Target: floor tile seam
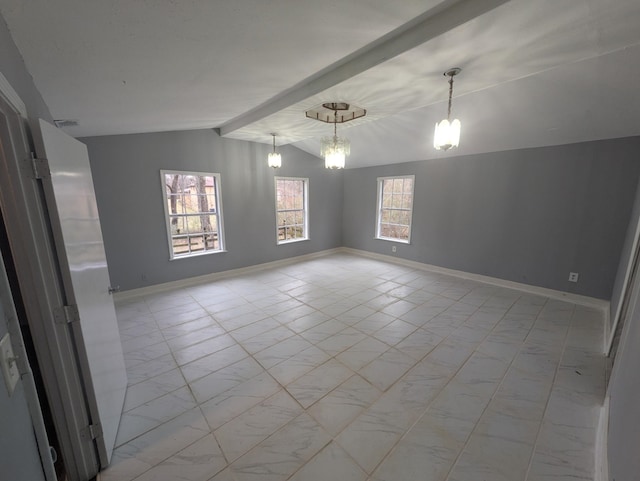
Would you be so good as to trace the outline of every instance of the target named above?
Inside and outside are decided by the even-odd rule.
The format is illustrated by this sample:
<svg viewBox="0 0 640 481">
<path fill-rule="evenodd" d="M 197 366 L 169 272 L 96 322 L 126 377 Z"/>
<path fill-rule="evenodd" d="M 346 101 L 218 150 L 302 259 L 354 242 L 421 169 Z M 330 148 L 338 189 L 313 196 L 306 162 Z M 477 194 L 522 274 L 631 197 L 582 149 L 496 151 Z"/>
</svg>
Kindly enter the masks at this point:
<svg viewBox="0 0 640 481">
<path fill-rule="evenodd" d="M 526 344 L 521 342 L 518 350 L 508 363 L 500 381 L 496 386 L 483 409 L 482 412 L 474 424 L 472 429 L 467 436 L 462 446 L 458 452 L 446 475 L 443 479 L 447 481 L 449 477 L 455 468 L 466 449 L 474 433 L 477 431 L 479 423 L 482 418 L 487 411 L 492 402 L 496 399 L 496 395 L 499 391 L 514 362 Z M 531 452 L 531 457 L 535 449 L 535 442 L 533 442 Z M 480 346 L 488 336 L 488 334 L 479 345 Z M 539 423 L 542 424 L 542 418 Z M 455 374 L 452 379 L 452 381 L 455 377 Z M 477 352 L 477 348 L 474 352 Z"/>
<path fill-rule="evenodd" d="M 190 408 L 185 411 L 182 411 L 177 414 L 170 417 L 158 424 L 154 425 L 124 442 L 118 445 L 114 445 L 114 450 L 125 446 L 156 429 L 172 421 L 188 412 L 200 408 L 197 402 L 194 397 L 194 405 Z"/>
<path fill-rule="evenodd" d="M 243 357 L 243 358 L 205 375 L 191 381 L 191 383 L 186 379 L 182 370 L 183 366 L 177 365 L 190 390 L 194 399 L 199 406 L 209 401 L 219 395 L 227 392 L 237 386 L 232 387 L 205 400 L 199 402 L 194 393 L 191 387 L 191 384 L 208 376 L 244 360 L 247 357 Z M 259 365 L 263 371 L 248 379 L 241 381 L 239 384 L 250 380 L 255 378 L 260 375 L 266 373 L 273 379 L 273 378 L 259 361 L 250 353 L 246 349 L 242 344 L 234 340 L 236 344 L 244 351 L 246 355 Z M 185 366 L 191 363 L 201 359 L 209 355 L 222 351 L 220 350 L 202 357 L 194 360 L 184 365 Z M 232 348 L 233 346 L 227 346 Z M 274 379 L 276 382 L 278 381 Z"/>
<path fill-rule="evenodd" d="M 231 418 L 219 427 L 214 429 L 210 424 L 200 405 L 198 405 L 213 436 L 221 451 L 228 466 L 232 464 L 254 448 L 270 437 L 273 434 L 278 431 L 300 415 L 305 412 L 305 410 L 290 393 L 280 386 L 282 389 L 272 394 L 266 397 L 262 397 L 260 401 L 256 403 L 241 413 Z M 296 414 L 290 419 L 276 429 L 276 430 L 232 460 L 230 460 L 216 434 L 216 432 L 224 426 L 237 419 L 249 411 L 257 407 L 268 400 L 280 394 L 281 390 L 283 390 L 302 410 Z"/>
<path fill-rule="evenodd" d="M 178 451 L 162 459 L 158 462 L 156 462 L 151 466 L 143 472 L 137 475 L 133 478 L 131 478 L 127 481 L 135 481 L 139 479 L 150 471 L 156 468 L 161 465 L 168 460 L 179 453 L 189 448 L 195 444 L 201 441 L 210 434 L 214 433 L 207 433 L 202 436 L 195 441 L 186 446 L 182 448 Z M 223 468 L 214 474 L 214 477 L 227 467 Z M 120 481 L 125 481 L 124 479 Z"/>
<path fill-rule="evenodd" d="M 156 377 L 167 373 L 167 372 L 180 367 L 177 362 L 168 344 L 169 352 L 162 355 L 156 358 L 130 367 L 125 369 L 127 376 L 127 390 L 131 387 L 147 381 Z M 129 369 L 133 369 L 144 364 L 157 361 L 159 358 L 170 355 L 174 362 L 176 366 L 167 370 L 157 373 L 152 376 L 147 376 L 143 379 L 139 381 L 129 385 L 129 373 L 130 375 Z"/>
<path fill-rule="evenodd" d="M 234 339 L 235 344 L 214 351 L 192 360 L 182 365 L 178 363 L 174 355 L 174 360 L 177 366 L 184 378 L 187 384 L 195 382 L 212 374 L 226 368 L 251 356 L 245 348 L 239 342 Z M 247 356 L 237 360 L 229 364 L 224 365 L 217 369 L 197 378 L 193 379 L 189 382 L 189 381 L 184 375 L 182 368 L 201 360 L 208 356 L 210 356 L 231 348 L 236 346 L 240 347 L 244 351 Z M 206 339 L 202 342 L 208 341 L 210 339 Z M 173 356 L 174 352 L 172 349 L 171 353 Z M 176 352 L 182 351 L 179 348 Z"/>
<path fill-rule="evenodd" d="M 221 393 L 218 394 L 213 397 L 202 402 L 197 402 L 197 406 L 200 410 L 212 435 L 216 438 L 216 442 L 220 444 L 217 438 L 215 435 L 215 431 L 224 425 L 236 419 L 248 411 L 254 408 L 258 405 L 263 402 L 270 397 L 278 393 L 279 391 L 267 397 L 260 395 L 260 399 L 246 409 L 240 413 L 232 416 L 224 423 L 216 428 L 211 425 L 202 407 L 205 404 L 214 399 L 219 395 L 221 395 L 235 388 L 231 388 Z M 259 376 L 264 373 L 260 373 L 253 377 L 248 380 L 251 380 Z M 287 393 L 293 398 L 288 392 Z M 226 461 L 226 454 L 225 459 Z"/>
<path fill-rule="evenodd" d="M 305 373 L 286 385 L 289 386 L 304 376 L 326 364 L 333 360 L 339 363 L 342 367 L 346 369 L 354 374 L 359 374 L 334 357 L 330 357 L 330 358 Z M 309 408 L 328 395 L 328 394 L 341 385 L 348 379 L 353 376 L 349 376 L 349 378 L 337 385 L 337 386 L 310 405 Z M 275 381 L 293 397 L 295 398 L 286 387 L 281 384 L 278 380 L 274 378 Z M 273 376 L 267 371 L 267 372 L 273 379 Z M 303 409 L 307 409 L 303 407 Z"/>
<path fill-rule="evenodd" d="M 185 363 L 181 364 L 176 360 L 175 354 L 176 354 L 185 349 L 191 348 L 215 338 L 210 338 L 193 345 L 186 348 L 175 351 L 171 350 L 170 352 L 174 359 L 176 363 L 177 367 L 181 368 L 196 361 L 198 361 L 208 356 L 215 354 L 228 348 L 233 347 L 234 344 L 227 346 L 212 352 L 208 352 L 196 358 L 192 359 Z M 235 339 L 233 339 L 234 343 L 240 345 Z"/>
<path fill-rule="evenodd" d="M 455 371 L 449 375 L 447 382 L 442 385 L 436 394 L 416 418 L 416 419 L 411 425 L 393 445 L 390 450 L 386 453 L 370 473 L 369 473 L 363 468 L 370 477 L 390 455 L 396 448 L 402 439 L 404 439 L 414 426 L 424 417 L 435 401 L 448 385 L 452 382 L 476 351 L 475 348 L 465 359 Z M 401 381 L 404 377 L 408 375 L 409 369 L 395 382 L 385 391 L 382 394 L 387 392 L 396 384 Z M 429 355 L 427 353 L 423 358 L 414 365 L 416 365 Z M 467 441 L 465 441 L 465 445 L 461 449 L 459 454 L 463 451 Z M 485 407 L 485 411 L 489 403 L 489 401 Z M 342 430 L 344 431 L 348 426 L 347 426 Z M 350 423 L 351 425 L 355 419 Z"/>
<path fill-rule="evenodd" d="M 155 314 L 159 313 L 166 310 L 177 307 L 181 307 L 185 305 L 190 304 L 193 302 L 197 302 L 195 298 L 190 294 L 183 290 L 185 288 L 180 288 L 176 289 L 171 289 L 163 293 L 171 292 L 172 294 L 176 292 L 184 292 L 185 296 L 179 296 L 182 297 L 189 297 L 190 301 L 186 303 L 160 309 L 155 311 L 151 308 L 149 296 L 142 295 L 142 299 L 150 312 L 155 318 Z"/>
<path fill-rule="evenodd" d="M 393 445 L 385 454 L 372 470 L 369 474 L 366 469 L 361 466 L 367 475 L 373 479 L 373 475 L 376 471 L 396 449 L 402 440 L 406 438 L 411 431 L 427 413 L 438 397 L 453 380 L 458 371 L 459 371 L 466 362 L 453 374 L 449 376 L 447 382 L 444 383 L 433 397 L 421 411 L 421 412 L 416 418 L 414 422 L 410 425 Z M 336 437 L 343 432 L 341 431 Z M 409 373 L 407 372 L 403 377 Z M 348 426 L 343 429 L 344 431 Z M 392 385 L 389 389 L 391 389 Z"/>
<path fill-rule="evenodd" d="M 123 354 L 126 355 L 139 350 L 143 350 L 148 348 L 152 348 L 152 347 L 162 343 L 162 342 L 166 342 L 166 339 L 162 336 L 160 340 L 151 344 L 146 345 L 142 347 L 133 348 L 126 350 L 123 349 Z M 125 341 L 121 341 L 121 345 L 127 342 L 126 339 Z M 146 335 L 143 335 L 139 337 L 142 337 Z M 133 338 L 136 339 L 138 338 Z"/>
<path fill-rule="evenodd" d="M 333 437 L 309 414 L 303 408 L 302 412 L 295 416 L 272 433 L 263 439 L 257 444 L 253 446 L 235 459 L 225 467 L 227 467 L 232 470 L 234 465 L 241 459 L 252 451 L 260 446 L 264 443 L 273 438 L 290 425 L 294 421 L 303 415 L 309 416 L 322 432 L 327 436 L 328 440 L 325 444 L 308 459 L 303 464 L 300 468 L 305 465 L 324 449 L 333 441 Z M 292 474 L 285 479 L 289 479 L 294 474 Z M 225 462 L 227 459 L 225 454 L 225 456 Z M 214 434 L 217 443 L 218 441 Z"/>
<path fill-rule="evenodd" d="M 526 341 L 534 327 L 536 322 L 544 308 L 551 299 L 547 297 L 545 302 L 540 310 L 536 316 L 536 317 L 530 328 L 527 329 L 527 334 L 520 343 L 520 347 L 519 347 L 518 351 L 512 360 L 519 354 L 524 346 L 526 345 Z M 508 309 L 507 311 L 494 326 L 491 330 L 489 334 L 493 333 L 500 323 L 504 320 L 508 313 Z M 527 294 L 522 294 L 518 299 L 523 297 Z"/>
<path fill-rule="evenodd" d="M 565 333 L 558 363 L 555 370 L 553 379 L 549 393 L 543 410 L 543 414 L 538 426 L 533 449 L 530 455 L 525 477 L 524 480 L 528 480 L 531 469 L 533 465 L 533 461 L 538 448 L 539 443 L 543 427 L 544 426 L 551 399 L 560 369 L 561 361 L 567 346 L 569 334 L 569 329 L 567 329 Z M 576 308 L 576 304 L 573 304 L 572 313 L 572 318 Z"/>
<path fill-rule="evenodd" d="M 155 361 L 160 358 L 170 353 L 168 351 L 157 356 L 147 359 L 141 360 L 137 360 L 139 361 L 132 364 L 130 363 L 133 361 L 127 361 L 126 356 L 127 358 L 126 353 L 123 357 L 125 358 L 125 369 L 133 369 L 144 364 Z M 164 342 L 166 341 L 160 341 L 162 342 L 160 343 Z M 168 345 L 167 347 L 170 349 Z"/>
<path fill-rule="evenodd" d="M 123 409 L 122 413 L 125 414 L 129 413 L 133 410 L 139 408 L 144 405 L 157 400 L 169 394 L 171 394 L 187 386 L 187 383 L 169 391 L 164 392 L 160 395 L 148 400 L 134 406 L 126 410 Z M 150 378 L 142 382 L 145 382 L 154 378 Z M 165 373 L 158 375 L 160 376 L 167 373 Z M 128 385 L 127 391 L 129 387 Z"/>
<path fill-rule="evenodd" d="M 343 448 L 341 444 L 318 423 L 319 426 L 329 435 L 330 439 L 327 443 L 302 465 L 293 473 L 285 479 L 287 480 L 291 479 L 308 464 L 318 455 L 326 448 L 333 443 L 353 462 L 355 466 L 359 468 L 365 475 L 365 479 L 368 480 L 370 476 L 369 475 L 366 470 L 362 468 L 346 449 Z M 333 481 L 343 481 L 341 480 L 330 480 Z"/>
<path fill-rule="evenodd" d="M 161 332 L 166 341 L 181 336 L 166 337 L 164 331 L 166 330 L 175 328 L 179 326 L 182 326 L 188 323 L 197 321 L 202 319 L 209 318 L 215 322 L 219 324 L 219 321 L 216 320 L 209 314 L 198 317 L 194 319 L 190 319 L 179 323 L 168 326 L 162 327 L 158 324 L 158 328 Z M 192 331 L 188 332 L 191 333 Z M 209 326 L 204 326 L 207 327 Z"/>
</svg>

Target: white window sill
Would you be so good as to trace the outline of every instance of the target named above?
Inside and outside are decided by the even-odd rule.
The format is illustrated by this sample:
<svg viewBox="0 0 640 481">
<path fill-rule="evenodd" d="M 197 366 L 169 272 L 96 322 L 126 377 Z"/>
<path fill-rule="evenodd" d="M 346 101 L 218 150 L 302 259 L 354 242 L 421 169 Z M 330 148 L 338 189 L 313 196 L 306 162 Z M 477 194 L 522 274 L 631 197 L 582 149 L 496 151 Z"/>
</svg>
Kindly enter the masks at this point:
<svg viewBox="0 0 640 481">
<path fill-rule="evenodd" d="M 409 245 L 410 244 L 410 240 L 405 240 L 392 238 L 382 237 L 376 237 L 373 239 L 379 240 L 397 243 L 405 244 Z"/>
<path fill-rule="evenodd" d="M 277 244 L 278 246 L 283 245 L 306 241 L 311 240 L 308 238 L 296 238 L 298 239 L 294 239 L 282 241 L 278 241 Z"/>
<path fill-rule="evenodd" d="M 170 258 L 169 260 L 172 261 L 187 259 L 204 256 L 210 255 L 214 254 L 225 253 L 228 251 L 226 250 L 209 250 L 211 251 L 207 251 L 196 253 L 185 255 L 178 256 Z"/>
</svg>

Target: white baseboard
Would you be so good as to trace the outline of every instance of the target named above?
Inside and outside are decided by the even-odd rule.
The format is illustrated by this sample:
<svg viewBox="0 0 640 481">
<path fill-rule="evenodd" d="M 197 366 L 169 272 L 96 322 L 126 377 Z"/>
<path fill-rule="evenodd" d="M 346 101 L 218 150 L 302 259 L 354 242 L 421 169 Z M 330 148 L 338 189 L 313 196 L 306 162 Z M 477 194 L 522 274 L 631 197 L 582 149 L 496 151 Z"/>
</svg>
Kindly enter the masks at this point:
<svg viewBox="0 0 640 481">
<path fill-rule="evenodd" d="M 609 481 L 608 458 L 607 448 L 608 436 L 609 403 L 609 396 L 606 396 L 605 400 L 600 412 L 599 421 L 596 434 L 595 453 L 595 466 L 594 481 Z"/>
<path fill-rule="evenodd" d="M 609 301 L 590 297 L 521 283 L 478 274 L 471 273 L 404 259 L 392 256 L 365 251 L 351 248 L 344 247 L 340 249 L 343 252 L 415 268 L 475 281 L 481 282 L 506 288 L 522 291 L 528 293 L 565 301 L 585 306 L 599 309 L 603 311 L 603 315 L 607 315 L 609 308 Z"/>
<path fill-rule="evenodd" d="M 381 254 L 345 247 L 339 247 L 308 254 L 246 267 L 219 272 L 120 292 L 114 294 L 114 301 L 121 301 L 175 289 L 183 288 L 217 280 L 279 267 L 338 253 L 346 253 L 374 259 L 414 268 L 480 282 L 521 291 L 528 293 L 565 301 L 602 310 L 604 316 L 609 315 L 609 302 L 603 300 L 580 295 L 516 282 L 442 267 Z"/>
<path fill-rule="evenodd" d="M 273 268 L 280 267 L 337 253 L 342 252 L 342 248 L 335 248 L 317 252 L 246 267 L 218 272 L 154 285 L 120 292 L 113 293 L 115 302 L 154 294 L 170 290 L 183 288 L 217 280 L 260 271 Z"/>
</svg>

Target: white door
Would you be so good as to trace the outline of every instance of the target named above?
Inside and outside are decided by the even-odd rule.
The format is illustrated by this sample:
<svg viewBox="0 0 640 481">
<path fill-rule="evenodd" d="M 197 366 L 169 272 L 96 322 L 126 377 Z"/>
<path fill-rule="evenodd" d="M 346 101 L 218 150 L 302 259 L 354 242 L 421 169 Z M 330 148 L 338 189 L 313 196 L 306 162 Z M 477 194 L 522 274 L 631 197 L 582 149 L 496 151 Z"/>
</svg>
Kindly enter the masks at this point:
<svg viewBox="0 0 640 481">
<path fill-rule="evenodd" d="M 40 120 L 41 135 L 50 174 L 42 176 L 47 208 L 50 217 L 67 305 L 72 307 L 67 312 L 73 319 L 76 307 L 79 319 L 71 323 L 76 348 L 90 413 L 100 461 L 103 468 L 109 463 L 114 445 L 123 405 L 127 382 L 124 360 L 113 301 L 109 289 L 109 277 L 94 189 L 86 146 L 46 122 Z"/>
</svg>

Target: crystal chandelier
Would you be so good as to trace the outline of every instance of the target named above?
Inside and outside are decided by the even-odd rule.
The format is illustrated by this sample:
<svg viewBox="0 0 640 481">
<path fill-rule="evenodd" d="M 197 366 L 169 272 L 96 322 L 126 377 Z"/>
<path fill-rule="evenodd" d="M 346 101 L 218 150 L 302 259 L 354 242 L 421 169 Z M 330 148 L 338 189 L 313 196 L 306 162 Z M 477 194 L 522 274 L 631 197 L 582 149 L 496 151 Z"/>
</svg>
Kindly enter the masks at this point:
<svg viewBox="0 0 640 481">
<path fill-rule="evenodd" d="M 444 73 L 444 75 L 449 77 L 449 88 L 448 111 L 447 118 L 436 124 L 434 138 L 434 147 L 439 150 L 447 150 L 453 147 L 457 147 L 459 143 L 461 124 L 458 118 L 450 122 L 453 87 L 453 77 L 461 72 L 461 68 L 452 68 Z"/>
<path fill-rule="evenodd" d="M 350 143 L 348 139 L 344 137 L 338 137 L 337 132 L 337 124 L 342 123 L 362 117 L 366 115 L 366 110 L 346 103 L 336 102 L 323 104 L 319 107 L 304 112 L 308 118 L 334 124 L 334 136 L 321 137 L 321 154 L 325 160 L 325 167 L 329 169 L 341 169 L 345 167 L 346 158 L 350 153 Z"/>
<path fill-rule="evenodd" d="M 282 162 L 281 155 L 280 153 L 276 152 L 276 148 L 275 141 L 276 134 L 272 132 L 273 142 L 273 150 L 272 152 L 268 154 L 268 166 L 275 169 L 281 167 Z"/>
<path fill-rule="evenodd" d="M 350 142 L 346 137 L 337 137 L 337 122 L 334 122 L 334 133 L 333 137 L 327 136 L 321 138 L 321 154 L 325 160 L 325 167 L 329 169 L 341 169 L 345 167 L 346 158 L 350 153 Z"/>
</svg>

